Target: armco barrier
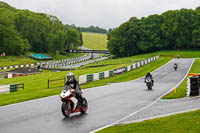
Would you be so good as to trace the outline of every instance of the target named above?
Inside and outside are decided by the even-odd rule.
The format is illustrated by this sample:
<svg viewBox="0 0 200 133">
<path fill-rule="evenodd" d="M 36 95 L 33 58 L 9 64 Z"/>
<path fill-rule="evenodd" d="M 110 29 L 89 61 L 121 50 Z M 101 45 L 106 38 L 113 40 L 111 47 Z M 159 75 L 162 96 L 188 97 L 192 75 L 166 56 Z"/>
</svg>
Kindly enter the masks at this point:
<svg viewBox="0 0 200 133">
<path fill-rule="evenodd" d="M 94 73 L 93 76 L 93 81 L 99 80 L 99 73 Z"/>
<path fill-rule="evenodd" d="M 128 68 L 129 67 L 124 67 L 125 69 L 124 73 L 125 72 L 127 72 Z"/>
<path fill-rule="evenodd" d="M 137 62 L 137 67 L 140 67 L 140 62 Z"/>
<path fill-rule="evenodd" d="M 110 77 L 114 75 L 114 71 L 113 70 L 109 70 L 109 77 Z"/>
<path fill-rule="evenodd" d="M 16 84 L 12 84 L 14 85 L 10 85 L 10 92 L 18 91 L 18 85 Z"/>
<path fill-rule="evenodd" d="M 99 79 L 104 79 L 104 72 L 100 72 L 99 75 Z"/>
<path fill-rule="evenodd" d="M 127 71 L 130 71 L 131 70 L 131 66 L 128 66 L 127 69 Z"/>
<path fill-rule="evenodd" d="M 150 63 L 151 62 L 156 60 L 159 59 L 159 56 L 156 56 L 149 58 L 139 62 L 137 62 L 129 66 L 120 68 L 113 70 L 106 71 L 98 73 L 91 74 L 85 75 L 83 75 L 79 76 L 79 83 L 82 84 L 89 82 L 98 80 L 110 77 L 116 74 L 119 74 L 125 72 L 130 71 L 145 65 Z"/>
<path fill-rule="evenodd" d="M 133 63 L 130 67 L 130 70 L 133 70 Z"/>
<path fill-rule="evenodd" d="M 6 93 L 10 92 L 10 85 L 1 85 L 0 88 L 0 95 L 2 93 Z"/>
<path fill-rule="evenodd" d="M 87 75 L 83 75 L 79 76 L 79 84 L 82 84 L 87 83 Z"/>
<path fill-rule="evenodd" d="M 22 67 L 20 68 L 34 66 L 41 65 L 45 65 L 58 63 L 65 62 L 71 62 L 76 59 L 80 58 L 84 58 L 87 56 L 85 55 L 82 56 L 78 57 L 69 59 L 67 60 L 59 60 L 55 61 L 41 62 L 39 64 L 39 62 L 32 64 L 19 65 L 4 67 L 0 67 L 0 70 L 4 70 L 14 68 L 18 68 Z M 87 59 L 90 57 L 86 58 Z"/>
<path fill-rule="evenodd" d="M 93 74 L 89 74 L 88 76 L 87 74 L 87 82 L 89 82 L 93 81 Z"/>
<path fill-rule="evenodd" d="M 136 69 L 136 64 L 133 64 L 133 69 Z"/>
<path fill-rule="evenodd" d="M 104 78 L 108 78 L 109 76 L 109 71 L 104 71 Z"/>
<path fill-rule="evenodd" d="M 19 88 L 23 88 L 24 91 L 24 83 L 21 84 L 17 84 L 5 85 L 1 85 L 0 88 L 0 93 L 6 93 L 18 91 Z"/>
</svg>

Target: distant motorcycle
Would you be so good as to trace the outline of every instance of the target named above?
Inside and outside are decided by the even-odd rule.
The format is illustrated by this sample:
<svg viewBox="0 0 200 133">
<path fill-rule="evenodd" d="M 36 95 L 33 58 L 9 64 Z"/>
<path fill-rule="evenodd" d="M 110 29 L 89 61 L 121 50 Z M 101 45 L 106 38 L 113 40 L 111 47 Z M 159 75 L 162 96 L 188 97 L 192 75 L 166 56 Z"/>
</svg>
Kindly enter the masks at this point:
<svg viewBox="0 0 200 133">
<path fill-rule="evenodd" d="M 63 102 L 61 108 L 62 113 L 65 117 L 69 117 L 71 114 L 72 113 L 80 112 L 82 113 L 86 113 L 88 106 L 87 100 L 83 97 L 83 101 L 82 104 L 79 104 L 77 99 L 76 101 L 75 95 L 73 89 L 67 86 L 63 89 L 63 90 L 60 95 L 61 101 Z"/>
<path fill-rule="evenodd" d="M 152 90 L 153 83 L 152 85 L 152 79 L 149 77 L 148 76 L 145 80 L 146 85 L 148 89 L 148 90 Z"/>
<path fill-rule="evenodd" d="M 174 66 L 174 70 L 176 71 L 178 67 L 177 63 L 175 63 Z"/>
</svg>

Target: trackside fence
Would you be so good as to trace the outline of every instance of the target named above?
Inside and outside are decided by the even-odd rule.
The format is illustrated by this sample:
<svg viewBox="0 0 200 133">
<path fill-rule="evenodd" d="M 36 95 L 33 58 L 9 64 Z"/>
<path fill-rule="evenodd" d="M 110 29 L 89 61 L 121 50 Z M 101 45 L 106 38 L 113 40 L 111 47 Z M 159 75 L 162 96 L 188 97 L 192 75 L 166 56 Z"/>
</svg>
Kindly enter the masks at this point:
<svg viewBox="0 0 200 133">
<path fill-rule="evenodd" d="M 21 87 L 24 91 L 24 83 L 20 83 L 22 84 L 17 84 L 5 85 L 1 85 L 0 88 L 0 93 L 8 93 L 18 91 Z"/>
<path fill-rule="evenodd" d="M 66 81 L 65 77 L 63 78 L 58 79 L 54 79 L 52 80 L 48 79 L 48 82 L 47 87 L 49 88 L 53 85 L 61 84 L 65 85 L 65 81 Z"/>
<path fill-rule="evenodd" d="M 110 70 L 98 73 L 89 74 L 85 75 L 80 75 L 79 78 L 79 83 L 82 84 L 88 83 L 88 82 L 100 80 L 105 78 L 112 77 L 114 75 L 120 74 L 126 72 L 130 71 L 145 65 L 150 63 L 154 61 L 159 59 L 159 56 L 153 56 L 153 57 L 137 62 L 129 66 L 115 69 L 114 70 Z"/>
<path fill-rule="evenodd" d="M 77 63 L 89 60 L 91 59 L 91 56 L 84 55 L 82 56 L 73 58 L 62 60 L 51 61 L 45 62 L 40 62 L 29 64 L 21 65 L 17 65 L 4 67 L 0 67 L 0 70 L 3 70 L 16 68 L 31 67 L 32 67 L 40 65 L 45 67 L 43 68 L 52 68 L 66 66 L 68 65 Z M 96 56 L 93 58 L 101 58 L 101 56 Z"/>
</svg>

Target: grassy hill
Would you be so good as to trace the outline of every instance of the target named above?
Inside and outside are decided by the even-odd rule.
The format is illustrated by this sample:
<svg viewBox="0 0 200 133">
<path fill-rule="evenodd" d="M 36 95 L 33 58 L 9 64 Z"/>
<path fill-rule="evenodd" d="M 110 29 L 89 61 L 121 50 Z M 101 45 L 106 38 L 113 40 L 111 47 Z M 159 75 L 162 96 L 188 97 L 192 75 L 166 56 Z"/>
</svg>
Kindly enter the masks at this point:
<svg viewBox="0 0 200 133">
<path fill-rule="evenodd" d="M 107 36 L 106 34 L 94 33 L 83 32 L 82 34 L 83 36 L 83 46 L 84 46 L 90 49 L 97 50 L 107 50 Z"/>
</svg>

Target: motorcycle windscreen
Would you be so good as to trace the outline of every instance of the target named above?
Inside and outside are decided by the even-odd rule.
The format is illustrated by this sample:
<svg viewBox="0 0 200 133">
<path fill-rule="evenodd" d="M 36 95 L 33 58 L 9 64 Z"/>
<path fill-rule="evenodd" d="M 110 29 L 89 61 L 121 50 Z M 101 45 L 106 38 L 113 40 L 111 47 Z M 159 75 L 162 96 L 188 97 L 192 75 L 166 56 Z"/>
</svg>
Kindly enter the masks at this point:
<svg viewBox="0 0 200 133">
<path fill-rule="evenodd" d="M 68 85 L 65 85 L 64 90 L 68 90 L 72 88 Z"/>
</svg>

